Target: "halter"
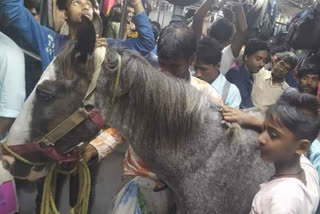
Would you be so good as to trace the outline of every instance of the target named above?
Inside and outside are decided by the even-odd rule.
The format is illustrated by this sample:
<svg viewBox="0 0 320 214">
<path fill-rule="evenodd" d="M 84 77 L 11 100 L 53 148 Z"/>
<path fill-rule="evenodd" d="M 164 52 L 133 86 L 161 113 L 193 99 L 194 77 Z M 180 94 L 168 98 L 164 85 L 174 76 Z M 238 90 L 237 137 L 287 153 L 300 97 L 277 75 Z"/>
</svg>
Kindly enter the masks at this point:
<svg viewBox="0 0 320 214">
<path fill-rule="evenodd" d="M 83 122 L 89 119 L 98 129 L 102 129 L 106 123 L 103 118 L 99 109 L 95 108 L 95 103 L 94 92 L 96 88 L 97 81 L 100 75 L 102 62 L 104 61 L 104 56 L 103 59 L 99 64 L 97 69 L 95 69 L 86 94 L 82 102 L 83 105 L 65 120 L 58 125 L 53 129 L 42 137 L 39 141 L 28 143 L 21 145 L 15 145 L 9 146 L 5 143 L 2 145 L 4 149 L 4 153 L 7 152 L 14 156 L 17 159 L 21 161 L 26 164 L 34 166 L 44 165 L 47 163 L 34 163 L 22 157 L 23 154 L 34 152 L 40 152 L 44 154 L 48 159 L 60 163 L 65 163 L 74 162 L 79 160 L 79 148 L 79 144 L 71 149 L 64 155 L 59 154 L 54 147 L 57 141 L 71 131 L 77 126 Z M 111 110 L 112 110 L 119 85 L 120 80 L 121 66 L 121 57 L 119 53 L 118 60 L 118 66 L 114 88 L 112 97 Z M 93 107 L 93 109 L 89 111 L 86 110 L 86 107 Z"/>
</svg>

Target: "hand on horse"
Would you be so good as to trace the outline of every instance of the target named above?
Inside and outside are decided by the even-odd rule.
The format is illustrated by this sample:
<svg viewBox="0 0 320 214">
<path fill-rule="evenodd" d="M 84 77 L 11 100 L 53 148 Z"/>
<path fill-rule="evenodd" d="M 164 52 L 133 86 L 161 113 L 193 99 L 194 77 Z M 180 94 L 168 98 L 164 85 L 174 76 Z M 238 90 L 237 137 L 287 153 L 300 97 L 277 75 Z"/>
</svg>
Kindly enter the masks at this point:
<svg viewBox="0 0 320 214">
<path fill-rule="evenodd" d="M 95 48 L 103 47 L 107 47 L 107 43 L 106 38 L 101 37 L 98 35 L 96 35 L 96 41 Z"/>
<path fill-rule="evenodd" d="M 237 123 L 241 126 L 247 125 L 247 122 L 248 114 L 238 109 L 233 108 L 229 106 L 223 106 L 221 110 L 222 116 L 223 116 L 223 120 L 222 123 L 232 122 L 236 122 Z"/>
<path fill-rule="evenodd" d="M 85 148 L 83 152 L 82 157 L 87 164 L 90 160 L 91 160 L 98 156 L 98 152 L 96 148 L 90 144 L 88 144 Z"/>
</svg>

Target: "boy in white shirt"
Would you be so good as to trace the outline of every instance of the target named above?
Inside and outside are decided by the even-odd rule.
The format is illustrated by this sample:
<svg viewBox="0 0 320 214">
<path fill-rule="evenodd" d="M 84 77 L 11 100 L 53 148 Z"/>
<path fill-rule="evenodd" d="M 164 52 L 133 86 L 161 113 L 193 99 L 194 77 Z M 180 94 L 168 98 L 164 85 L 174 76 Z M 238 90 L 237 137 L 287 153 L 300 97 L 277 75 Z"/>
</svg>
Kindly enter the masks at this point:
<svg viewBox="0 0 320 214">
<path fill-rule="evenodd" d="M 320 125 L 318 117 L 318 102 L 316 97 L 311 95 L 296 92 L 283 94 L 278 102 L 270 107 L 267 111 L 262 132 L 258 140 L 262 159 L 273 162 L 275 167 L 275 174 L 270 178 L 268 182 L 263 183 L 259 192 L 255 195 L 250 213 L 251 214 L 314 214 L 317 209 L 319 201 L 319 180 L 316 169 L 312 165 L 310 161 L 304 156 L 308 150 L 312 141 L 316 139 L 319 131 Z"/>
</svg>

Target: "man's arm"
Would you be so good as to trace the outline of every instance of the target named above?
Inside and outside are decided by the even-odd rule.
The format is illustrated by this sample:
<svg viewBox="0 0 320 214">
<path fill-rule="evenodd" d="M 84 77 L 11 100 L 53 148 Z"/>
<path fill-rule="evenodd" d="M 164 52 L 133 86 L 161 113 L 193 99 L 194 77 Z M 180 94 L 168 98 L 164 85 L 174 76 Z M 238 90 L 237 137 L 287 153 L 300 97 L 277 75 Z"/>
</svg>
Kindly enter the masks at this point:
<svg viewBox="0 0 320 214">
<path fill-rule="evenodd" d="M 135 23 L 137 31 L 138 31 L 138 38 L 130 38 L 124 41 L 118 40 L 109 39 L 107 40 L 110 45 L 114 44 L 118 44 L 137 51 L 143 56 L 147 54 L 152 51 L 155 45 L 154 37 L 151 25 L 147 15 L 145 11 L 144 10 L 141 0 L 131 0 L 131 4 L 135 10 L 135 15 L 133 18 L 133 22 Z"/>
<path fill-rule="evenodd" d="M 196 12 L 194 15 L 192 24 L 192 28 L 196 35 L 197 40 L 199 40 L 201 37 L 203 29 L 203 21 L 206 16 L 208 12 L 211 8 L 212 4 L 216 1 L 214 0 L 206 0 L 200 7 Z"/>
<path fill-rule="evenodd" d="M 106 157 L 113 152 L 115 148 L 119 145 L 124 143 L 126 141 L 125 140 L 117 130 L 113 128 L 109 128 L 103 132 L 88 144 L 88 145 L 85 149 L 82 156 L 85 161 L 87 162 L 91 160 L 93 158 L 98 156 L 99 160 L 100 160 Z"/>
<path fill-rule="evenodd" d="M 238 57 L 241 50 L 241 49 L 246 42 L 247 38 L 247 32 L 248 28 L 246 20 L 246 18 L 242 5 L 233 7 L 233 10 L 235 14 L 236 19 L 235 28 L 236 26 L 236 31 L 231 42 L 231 47 L 233 55 L 236 59 Z"/>
<path fill-rule="evenodd" d="M 33 50 L 31 51 L 35 51 L 35 53 L 40 55 L 41 50 L 47 49 L 49 42 L 52 42 L 52 47 L 54 41 L 55 33 L 50 29 L 40 25 L 35 19 L 32 15 L 23 5 L 23 0 L 0 0 L 0 7 L 7 18 L 9 22 L 9 25 L 13 26 L 17 30 L 20 32 L 19 36 L 22 36 L 23 38 Z M 53 59 L 54 52 L 50 53 L 50 50 L 48 50 L 48 55 L 52 54 Z"/>
</svg>

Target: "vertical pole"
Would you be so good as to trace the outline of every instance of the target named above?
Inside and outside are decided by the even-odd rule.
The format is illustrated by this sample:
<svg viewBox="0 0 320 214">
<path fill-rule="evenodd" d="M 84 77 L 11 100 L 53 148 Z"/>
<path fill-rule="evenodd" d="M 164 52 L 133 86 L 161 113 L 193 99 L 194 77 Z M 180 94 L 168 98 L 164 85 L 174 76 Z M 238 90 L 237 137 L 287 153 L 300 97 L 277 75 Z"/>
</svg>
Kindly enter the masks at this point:
<svg viewBox="0 0 320 214">
<path fill-rule="evenodd" d="M 124 35 L 126 26 L 127 24 L 127 12 L 128 0 L 124 0 L 123 2 L 122 11 L 121 17 L 120 30 L 120 39 L 122 39 Z"/>
<path fill-rule="evenodd" d="M 159 24 L 161 11 L 162 0 L 158 0 L 159 4 L 159 9 L 158 14 L 157 21 Z"/>
<path fill-rule="evenodd" d="M 161 26 L 163 29 L 164 25 L 163 27 L 164 23 L 164 19 L 166 14 L 167 8 L 167 4 L 165 1 L 165 8 L 162 14 L 163 15 L 162 20 L 162 22 Z"/>
</svg>

